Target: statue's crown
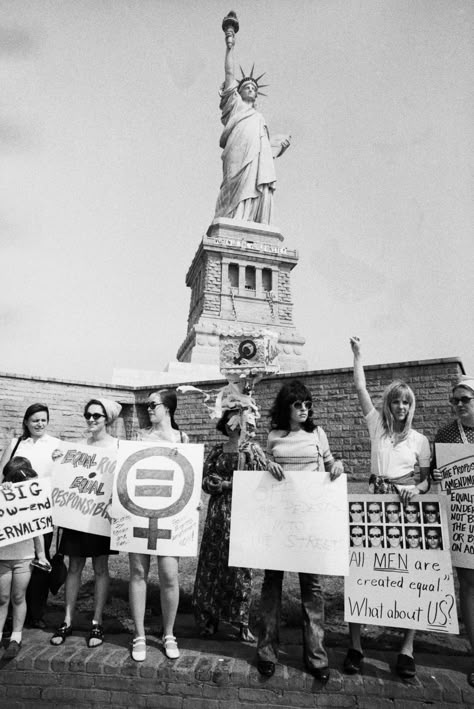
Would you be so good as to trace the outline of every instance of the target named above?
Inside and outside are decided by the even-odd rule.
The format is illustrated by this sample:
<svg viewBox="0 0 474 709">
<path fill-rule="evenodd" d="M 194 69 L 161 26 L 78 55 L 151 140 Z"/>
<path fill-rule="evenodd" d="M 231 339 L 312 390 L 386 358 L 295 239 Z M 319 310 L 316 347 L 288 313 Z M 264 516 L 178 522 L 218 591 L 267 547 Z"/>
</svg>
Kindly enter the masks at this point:
<svg viewBox="0 0 474 709">
<path fill-rule="evenodd" d="M 247 76 L 240 65 L 240 69 L 242 76 L 238 83 L 238 92 L 242 85 L 247 82 L 252 82 L 256 88 L 257 95 L 266 96 L 260 89 L 269 86 L 265 85 L 259 83 L 260 79 L 265 75 L 265 72 L 257 77 L 253 76 L 255 64 L 253 64 L 250 74 Z"/>
</svg>

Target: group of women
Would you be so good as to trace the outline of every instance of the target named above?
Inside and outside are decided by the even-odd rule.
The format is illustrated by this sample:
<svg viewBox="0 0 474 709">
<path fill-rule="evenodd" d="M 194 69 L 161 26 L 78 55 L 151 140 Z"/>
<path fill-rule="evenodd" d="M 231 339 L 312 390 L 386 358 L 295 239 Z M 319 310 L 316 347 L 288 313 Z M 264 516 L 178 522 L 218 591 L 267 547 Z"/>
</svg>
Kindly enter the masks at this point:
<svg viewBox="0 0 474 709">
<path fill-rule="evenodd" d="M 228 567 L 233 472 L 239 467 L 268 470 L 277 480 L 282 480 L 286 471 L 307 470 L 326 475 L 334 481 L 344 470 L 342 461 L 332 455 L 325 431 L 314 421 L 312 395 L 303 382 L 295 380 L 286 382 L 277 395 L 271 411 L 271 428 L 265 453 L 254 443 L 249 444 L 239 459 L 239 428 L 235 409 L 225 409 L 216 427 L 226 438 L 212 449 L 205 461 L 202 488 L 210 497 L 201 545 L 193 597 L 193 606 L 199 634 L 206 638 L 215 634 L 221 620 L 237 625 L 240 639 L 249 642 L 256 640 L 249 627 L 249 618 L 252 574 L 249 569 Z M 403 505 L 430 488 L 430 468 L 433 480 L 442 478 L 431 455 L 428 438 L 411 428 L 416 405 L 412 388 L 400 381 L 393 382 L 384 390 L 381 411 L 375 409 L 366 385 L 359 338 L 350 339 L 354 360 L 354 385 L 371 440 L 371 463 L 370 490 L 377 494 L 385 493 L 398 494 Z M 92 557 L 95 575 L 95 605 L 88 643 L 91 648 L 103 642 L 102 615 L 108 590 L 108 539 L 87 533 L 64 530 L 60 550 L 70 558 L 65 590 L 65 620 L 51 638 L 52 645 L 62 644 L 71 633 L 73 617 L 82 571 L 87 557 Z M 42 617 L 48 591 L 31 588 L 25 601 L 21 602 L 21 589 L 26 588 L 30 572 L 29 565 L 24 563 L 17 569 L 9 546 L 0 548 L 0 632 L 3 626 L 10 597 L 13 607 L 13 636 L 18 648 L 12 646 L 11 655 L 18 653 L 27 601 L 31 624 L 44 628 Z M 308 671 L 322 683 L 329 679 L 328 657 L 324 644 L 324 601 L 319 578 L 316 574 L 300 573 L 304 662 Z M 257 669 L 266 678 L 274 674 L 278 657 L 283 571 L 265 570 L 262 587 L 257 652 Z M 20 455 L 40 476 L 47 467 L 58 440 L 45 433 L 49 418 L 47 407 L 37 404 L 25 411 L 23 435 L 8 446 L 0 462 L 5 481 L 8 466 Z M 164 652 L 171 660 L 180 657 L 174 627 L 179 597 L 178 558 L 158 556 Z M 146 659 L 146 639 L 144 623 L 147 583 L 151 555 L 130 553 L 130 606 L 135 629 L 131 653 L 137 663 Z M 450 401 L 456 420 L 438 431 L 435 442 L 474 443 L 474 378 L 464 377 L 453 387 Z M 187 443 L 187 435 L 179 431 L 174 417 L 177 404 L 176 393 L 165 390 L 151 394 L 146 404 L 151 428 L 139 432 L 138 439 Z M 106 431 L 120 413 L 120 404 L 104 399 L 94 399 L 87 403 L 84 412 L 88 428 L 87 444 L 103 447 L 116 446 L 118 441 Z M 458 569 L 462 615 L 471 645 L 474 652 L 474 569 Z M 358 673 L 362 670 L 363 656 L 360 624 L 349 625 L 349 648 L 344 661 L 345 673 Z M 403 678 L 413 678 L 416 672 L 413 650 L 415 630 L 406 629 L 396 664 L 396 671 Z M 52 535 L 47 535 L 35 550 L 39 561 L 48 559 Z M 31 544 L 23 559 L 34 558 Z M 467 679 L 474 686 L 473 671 Z M 21 584 L 16 579 L 17 573 L 23 575 Z"/>
</svg>

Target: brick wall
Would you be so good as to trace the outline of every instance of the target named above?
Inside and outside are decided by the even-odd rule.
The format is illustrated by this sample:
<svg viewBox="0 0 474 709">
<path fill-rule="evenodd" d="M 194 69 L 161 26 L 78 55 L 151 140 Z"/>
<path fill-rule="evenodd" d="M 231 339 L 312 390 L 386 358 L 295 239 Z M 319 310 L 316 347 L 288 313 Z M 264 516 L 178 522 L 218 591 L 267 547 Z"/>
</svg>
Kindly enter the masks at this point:
<svg viewBox="0 0 474 709">
<path fill-rule="evenodd" d="M 123 387 L 0 374 L 0 435 L 2 448 L 13 435 L 21 432 L 21 422 L 24 411 L 29 404 L 40 401 L 49 405 L 51 417 L 50 432 L 67 439 L 81 438 L 84 433 L 83 407 L 88 399 L 102 396 L 118 400 L 123 406 L 122 416 L 116 427 L 116 435 L 131 438 L 138 427 L 145 426 L 147 420 L 144 402 L 149 392 L 160 387 Z M 352 379 L 352 370 L 348 368 L 305 372 L 300 375 L 288 374 L 274 376 L 259 383 L 256 389 L 256 399 L 262 415 L 258 425 L 258 439 L 264 446 L 268 427 L 268 413 L 275 396 L 283 382 L 298 376 L 304 381 L 313 394 L 316 418 L 326 431 L 333 453 L 344 458 L 347 472 L 356 478 L 367 475 L 369 469 L 370 449 L 367 431 L 360 413 Z M 451 385 L 464 370 L 459 358 L 443 359 L 369 366 L 365 368 L 368 386 L 375 404 L 380 403 L 383 389 L 393 379 L 403 379 L 412 386 L 417 397 L 417 409 L 413 426 L 432 439 L 436 430 L 450 418 L 449 396 Z M 203 397 L 195 393 L 187 393 L 179 396 L 177 420 L 182 429 L 188 432 L 192 441 L 206 443 L 207 447 L 222 439 L 203 404 Z M 206 392 L 216 392 L 224 385 L 221 381 L 193 383 Z"/>
</svg>

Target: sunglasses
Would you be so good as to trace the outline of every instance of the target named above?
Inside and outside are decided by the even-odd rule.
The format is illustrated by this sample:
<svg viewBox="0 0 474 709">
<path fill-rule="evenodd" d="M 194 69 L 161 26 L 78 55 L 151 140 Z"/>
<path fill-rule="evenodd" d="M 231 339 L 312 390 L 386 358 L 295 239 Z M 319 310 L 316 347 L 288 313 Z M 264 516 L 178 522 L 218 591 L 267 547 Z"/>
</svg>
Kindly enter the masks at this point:
<svg viewBox="0 0 474 709">
<path fill-rule="evenodd" d="M 147 409 L 150 410 L 154 411 L 157 407 L 162 406 L 164 406 L 164 404 L 162 403 L 151 402 L 147 404 Z"/>
<path fill-rule="evenodd" d="M 381 509 L 379 508 L 369 508 L 368 510 L 370 514 L 372 514 L 381 513 Z"/>
<path fill-rule="evenodd" d="M 100 413 L 86 413 L 85 412 L 84 417 L 88 422 L 91 419 L 95 420 L 93 421 L 97 421 L 102 417 L 106 418 L 105 417 L 105 415 Z"/>
<path fill-rule="evenodd" d="M 395 534 L 391 533 L 393 534 L 388 534 L 388 537 L 391 538 L 400 538 L 401 535 L 399 534 Z"/>
<path fill-rule="evenodd" d="M 407 537 L 407 539 L 419 539 L 420 537 L 419 535 L 413 534 L 408 534 Z"/>
<path fill-rule="evenodd" d="M 382 536 L 381 533 L 372 533 L 368 535 L 370 536 L 368 537 L 373 538 L 377 538 Z"/>
<path fill-rule="evenodd" d="M 432 515 L 433 514 L 437 514 L 437 510 L 433 509 L 425 509 L 425 514 L 428 514 Z"/>
<path fill-rule="evenodd" d="M 296 401 L 292 403 L 292 407 L 296 409 L 297 410 L 302 410 L 304 406 L 304 408 L 309 411 L 312 407 L 312 403 L 309 399 L 304 401 Z"/>
<path fill-rule="evenodd" d="M 351 513 L 360 513 L 362 512 L 362 508 L 359 507 L 357 508 L 352 507 L 350 510 Z"/>
<path fill-rule="evenodd" d="M 363 533 L 351 533 L 351 536 L 354 537 L 362 537 L 363 535 Z"/>
<path fill-rule="evenodd" d="M 411 515 L 419 513 L 417 509 L 408 508 L 407 507 L 405 511 L 407 515 Z"/>
<path fill-rule="evenodd" d="M 452 397 L 450 400 L 450 404 L 454 406 L 458 406 L 460 402 L 463 405 L 467 405 L 470 401 L 474 399 L 474 397 L 463 396 L 461 397 Z"/>
<path fill-rule="evenodd" d="M 394 514 L 399 514 L 399 510 L 397 509 L 387 509 L 387 514 L 391 515 Z"/>
<path fill-rule="evenodd" d="M 429 540 L 437 540 L 439 539 L 438 535 L 427 535 L 426 539 L 427 538 Z"/>
</svg>

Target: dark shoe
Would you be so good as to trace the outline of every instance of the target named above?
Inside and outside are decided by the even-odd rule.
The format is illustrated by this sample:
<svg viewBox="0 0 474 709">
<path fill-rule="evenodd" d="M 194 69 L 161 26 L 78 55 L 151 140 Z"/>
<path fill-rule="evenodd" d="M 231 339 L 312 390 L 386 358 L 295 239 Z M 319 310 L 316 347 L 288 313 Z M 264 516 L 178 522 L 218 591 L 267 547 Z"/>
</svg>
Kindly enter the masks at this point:
<svg viewBox="0 0 474 709">
<path fill-rule="evenodd" d="M 307 667 L 307 670 L 314 678 L 323 683 L 325 683 L 329 680 L 330 674 L 330 670 L 327 666 L 325 667 L 317 668 L 311 667 Z"/>
<path fill-rule="evenodd" d="M 364 656 L 361 652 L 350 647 L 344 660 L 343 667 L 344 672 L 348 674 L 356 674 L 361 672 L 361 666 Z"/>
<path fill-rule="evenodd" d="M 56 631 L 50 639 L 50 643 L 55 646 L 58 646 L 63 644 L 68 636 L 72 635 L 72 627 L 65 624 L 67 623 L 63 623 Z"/>
<path fill-rule="evenodd" d="M 20 651 L 21 647 L 21 642 L 19 643 L 16 641 L 10 641 L 7 647 L 3 656 L 3 659 L 12 659 L 16 657 Z"/>
<path fill-rule="evenodd" d="M 47 628 L 45 621 L 41 618 L 37 618 L 39 619 L 29 619 L 27 623 L 28 627 L 34 629 L 41 629 L 43 630 Z"/>
<path fill-rule="evenodd" d="M 273 676 L 276 666 L 274 662 L 262 660 L 257 661 L 257 670 L 262 676 L 269 677 Z"/>
<path fill-rule="evenodd" d="M 99 624 L 93 623 L 90 631 L 87 643 L 88 647 L 91 648 L 97 647 L 103 644 L 104 640 L 104 634 L 103 627 Z"/>
<path fill-rule="evenodd" d="M 404 679 L 409 679 L 415 677 L 416 673 L 416 666 L 413 658 L 407 655 L 403 654 L 399 654 L 397 660 L 396 667 L 396 671 L 399 676 Z"/>
</svg>

